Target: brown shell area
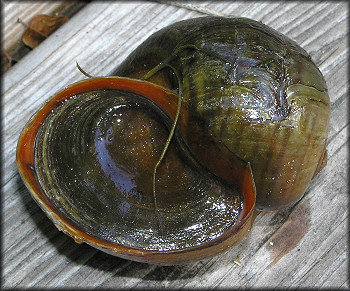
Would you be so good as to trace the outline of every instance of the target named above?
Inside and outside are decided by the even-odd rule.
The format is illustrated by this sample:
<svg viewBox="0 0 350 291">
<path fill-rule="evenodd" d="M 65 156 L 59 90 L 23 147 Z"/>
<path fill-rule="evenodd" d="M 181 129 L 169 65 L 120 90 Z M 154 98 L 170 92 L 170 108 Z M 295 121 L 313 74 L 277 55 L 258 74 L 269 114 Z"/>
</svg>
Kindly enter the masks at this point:
<svg viewBox="0 0 350 291">
<path fill-rule="evenodd" d="M 217 154 L 225 157 L 234 154 L 243 160 L 251 164 L 257 189 L 257 209 L 262 210 L 282 209 L 292 205 L 301 198 L 312 178 L 324 163 L 326 139 L 330 114 L 329 98 L 325 81 L 321 73 L 304 50 L 293 41 L 261 23 L 249 19 L 241 18 L 205 17 L 182 21 L 158 31 L 137 48 L 115 71 L 115 75 L 139 77 L 174 54 L 169 63 L 177 70 L 183 84 L 184 101 L 190 114 L 183 129 L 184 137 L 190 147 L 204 164 L 211 165 L 211 170 L 215 173 L 220 166 L 211 162 L 212 156 L 207 154 L 208 143 L 213 143 L 223 151 Z M 177 80 L 171 69 L 166 68 L 153 75 L 149 80 L 175 91 L 178 91 Z"/>
<path fill-rule="evenodd" d="M 149 83 L 120 78 L 102 78 L 88 80 L 73 85 L 62 91 L 47 103 L 30 121 L 19 139 L 17 154 L 18 169 L 33 197 L 58 228 L 74 238 L 78 242 L 86 242 L 106 252 L 134 260 L 164 264 L 176 264 L 212 256 L 225 250 L 242 239 L 250 228 L 255 199 L 254 185 L 249 165 L 244 166 L 239 174 L 241 178 L 239 184 L 228 187 L 194 161 L 189 152 L 185 157 L 186 151 L 180 143 L 174 141 L 157 176 L 157 189 L 158 209 L 154 208 L 151 187 L 153 165 L 161 148 L 168 133 L 162 124 L 157 124 L 163 117 L 152 118 L 148 113 L 153 105 L 145 111 L 141 110 L 144 97 L 133 97 L 135 93 L 144 95 L 154 102 L 160 103 L 171 118 L 175 115 L 177 96 Z M 120 171 L 110 165 L 120 162 L 122 174 L 132 173 L 132 180 L 122 179 L 114 171 Z M 125 190 L 124 182 L 136 184 L 131 193 Z M 155 210 L 159 212 L 160 221 L 156 221 Z M 81 114 L 80 123 L 73 121 Z M 242 196 L 242 204 L 234 206 Z M 152 127 L 144 126 L 139 123 L 148 123 Z M 154 138 L 159 139 L 159 143 L 149 140 Z M 169 182 L 176 182 L 172 188 Z M 237 195 L 236 186 L 241 194 Z M 132 89 L 133 94 L 126 93 Z M 100 118 L 107 116 L 105 120 Z"/>
</svg>

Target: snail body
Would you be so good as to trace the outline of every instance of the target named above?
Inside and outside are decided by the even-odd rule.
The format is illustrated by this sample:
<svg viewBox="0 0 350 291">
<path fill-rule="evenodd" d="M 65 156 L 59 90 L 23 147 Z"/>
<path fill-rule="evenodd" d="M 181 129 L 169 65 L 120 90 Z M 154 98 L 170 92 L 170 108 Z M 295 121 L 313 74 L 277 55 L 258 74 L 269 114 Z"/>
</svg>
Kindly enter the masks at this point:
<svg viewBox="0 0 350 291">
<path fill-rule="evenodd" d="M 178 22 L 153 34 L 121 63 L 110 78 L 91 78 L 71 85 L 54 96 L 31 118 L 21 133 L 17 148 L 17 163 L 20 174 L 34 199 L 58 228 L 79 242 L 85 242 L 108 253 L 138 261 L 172 265 L 210 257 L 220 253 L 239 242 L 248 232 L 252 224 L 254 208 L 261 210 L 279 209 L 293 205 L 300 199 L 313 176 L 324 166 L 326 137 L 329 117 L 329 99 L 325 82 L 322 75 L 304 50 L 284 36 L 258 22 L 242 18 L 205 17 Z"/>
<path fill-rule="evenodd" d="M 151 36 L 132 53 L 116 70 L 113 75 L 140 78 L 150 70 L 168 59 L 169 64 L 177 71 L 183 84 L 183 98 L 190 115 L 183 132 L 189 145 L 199 158 L 215 173 L 222 167 L 213 163 L 212 156 L 207 155 L 207 143 L 202 141 L 208 139 L 217 144 L 224 150 L 220 155 L 233 153 L 251 165 L 257 190 L 256 209 L 261 210 L 270 210 L 281 209 L 291 206 L 301 198 L 311 180 L 324 165 L 326 161 L 326 139 L 330 113 L 329 98 L 325 81 L 321 73 L 304 49 L 285 36 L 263 24 L 246 18 L 203 17 L 179 22 L 162 29 Z M 178 92 L 176 76 L 171 68 L 164 68 L 147 80 Z"/>
</svg>

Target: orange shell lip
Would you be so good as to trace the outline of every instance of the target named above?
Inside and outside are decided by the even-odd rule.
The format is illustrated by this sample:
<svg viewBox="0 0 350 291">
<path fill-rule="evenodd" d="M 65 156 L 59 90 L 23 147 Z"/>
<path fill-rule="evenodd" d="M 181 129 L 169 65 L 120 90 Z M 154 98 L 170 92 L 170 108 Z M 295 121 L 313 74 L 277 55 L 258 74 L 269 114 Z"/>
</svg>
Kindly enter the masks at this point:
<svg viewBox="0 0 350 291">
<path fill-rule="evenodd" d="M 120 257 L 134 260 L 144 262 L 167 265 L 171 265 L 188 262 L 214 256 L 219 253 L 225 251 L 230 247 L 242 240 L 251 227 L 256 197 L 254 182 L 249 162 L 243 170 L 243 183 L 239 185 L 243 196 L 243 209 L 237 222 L 233 226 L 220 236 L 208 242 L 182 249 L 161 251 L 157 250 L 145 250 L 125 246 L 99 239 L 83 232 L 78 227 L 68 220 L 55 208 L 46 195 L 39 182 L 34 166 L 34 152 L 36 136 L 42 124 L 51 111 L 53 109 L 61 103 L 75 95 L 95 90 L 110 89 L 115 89 L 131 91 L 145 96 L 158 103 L 171 117 L 175 117 L 171 109 L 172 104 L 177 102 L 178 96 L 157 85 L 144 81 L 136 80 L 128 78 L 116 77 L 106 77 L 102 78 L 93 78 L 75 83 L 62 90 L 51 99 L 28 121 L 19 138 L 17 146 L 17 166 L 20 174 L 31 195 L 46 214 L 54 223 L 58 229 L 64 232 L 73 238 L 79 243 L 84 242 L 106 252 Z"/>
</svg>

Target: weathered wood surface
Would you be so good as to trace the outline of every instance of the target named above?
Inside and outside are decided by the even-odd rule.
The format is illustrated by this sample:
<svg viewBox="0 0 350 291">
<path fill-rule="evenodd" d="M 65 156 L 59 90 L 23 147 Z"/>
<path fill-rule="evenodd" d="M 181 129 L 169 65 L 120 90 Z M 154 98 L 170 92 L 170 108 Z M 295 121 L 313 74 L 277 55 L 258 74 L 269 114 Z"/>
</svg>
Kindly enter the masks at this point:
<svg viewBox="0 0 350 291">
<path fill-rule="evenodd" d="M 348 88 L 348 6 L 346 2 L 261 2 L 212 1 L 204 2 L 124 2 L 91 2 L 51 36 L 22 59 L 5 74 L 3 86 L 3 115 L 2 212 L 2 287 L 103 287 L 126 288 L 173 288 L 324 287 L 349 288 L 348 271 L 348 222 L 349 218 L 348 197 L 348 149 L 349 143 Z M 311 183 L 303 199 L 292 208 L 278 212 L 260 213 L 256 218 L 253 228 L 240 245 L 217 257 L 183 266 L 163 267 L 133 262 L 110 256 L 85 244 L 79 245 L 72 239 L 58 231 L 33 200 L 19 177 L 15 162 L 16 143 L 21 130 L 32 114 L 51 96 L 61 88 L 84 77 L 75 67 L 76 61 L 92 75 L 107 75 L 139 44 L 155 31 L 176 21 L 206 14 L 243 16 L 262 21 L 295 40 L 308 51 L 324 75 L 328 84 L 332 110 L 327 148 L 328 152 L 328 164 Z M 238 255 L 242 266 L 233 263 Z"/>
<path fill-rule="evenodd" d="M 85 5 L 85 2 L 67 1 L 47 1 L 27 2 L 19 3 L 15 1 L 7 2 L 3 5 L 2 14 L 3 12 L 2 26 L 3 32 L 2 47 L 3 51 L 2 58 L 2 71 L 7 70 L 11 65 L 11 60 L 6 60 L 5 54 L 15 61 L 17 61 L 31 50 L 30 48 L 25 46 L 21 40 L 23 33 L 26 29 L 26 26 L 34 16 L 39 14 L 56 15 L 63 15 L 69 17 L 69 18 Z"/>
</svg>

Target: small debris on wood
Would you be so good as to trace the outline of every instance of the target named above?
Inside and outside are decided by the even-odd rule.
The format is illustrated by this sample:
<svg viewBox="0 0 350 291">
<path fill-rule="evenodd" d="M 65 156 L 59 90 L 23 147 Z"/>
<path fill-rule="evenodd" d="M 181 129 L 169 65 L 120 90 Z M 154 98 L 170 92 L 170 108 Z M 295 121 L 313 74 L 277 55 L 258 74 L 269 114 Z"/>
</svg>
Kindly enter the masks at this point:
<svg viewBox="0 0 350 291">
<path fill-rule="evenodd" d="M 239 266 L 241 266 L 241 262 L 239 258 L 239 256 L 237 256 L 234 261 L 234 263 L 238 265 Z"/>
<path fill-rule="evenodd" d="M 51 34 L 61 26 L 69 20 L 66 16 L 51 16 L 43 14 L 40 14 L 33 17 L 29 23 L 22 37 L 23 43 L 31 48 L 35 48 L 36 47 Z M 25 25 L 21 20 L 17 21 Z"/>
</svg>

